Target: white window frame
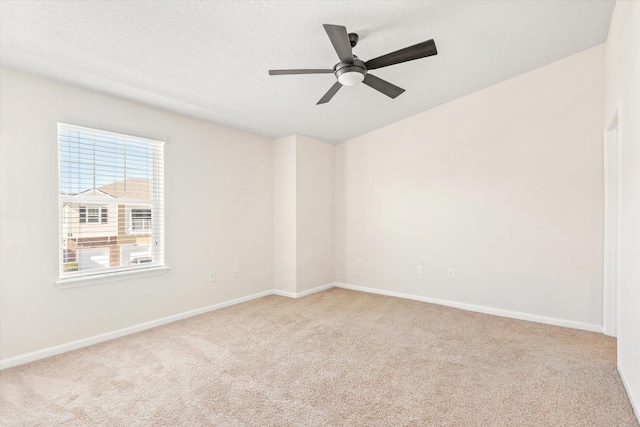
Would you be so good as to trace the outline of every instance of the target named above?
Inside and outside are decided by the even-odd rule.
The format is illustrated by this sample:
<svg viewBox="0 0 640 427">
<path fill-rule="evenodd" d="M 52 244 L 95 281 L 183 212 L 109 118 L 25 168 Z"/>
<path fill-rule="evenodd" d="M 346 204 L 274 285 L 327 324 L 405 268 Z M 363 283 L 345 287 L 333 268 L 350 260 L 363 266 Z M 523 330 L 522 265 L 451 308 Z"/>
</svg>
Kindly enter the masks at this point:
<svg viewBox="0 0 640 427">
<path fill-rule="evenodd" d="M 66 200 L 70 197 L 59 194 L 60 227 L 59 232 L 59 277 L 56 283 L 57 287 L 62 289 L 113 281 L 167 273 L 170 268 L 165 264 L 164 255 L 164 147 L 165 141 L 146 138 L 62 123 L 58 123 L 58 140 L 60 136 L 60 128 L 75 128 L 85 131 L 113 135 L 138 141 L 156 145 L 156 162 L 153 172 L 152 199 L 116 199 L 117 201 L 124 202 L 128 205 L 128 219 L 131 220 L 131 206 L 151 207 L 151 230 L 142 230 L 133 234 L 151 234 L 153 238 L 150 244 L 154 261 L 149 267 L 144 264 L 113 267 L 107 269 L 80 271 L 69 273 L 64 271 L 64 249 L 61 242 L 69 237 L 63 235 L 63 217 L 60 206 L 63 201 L 74 203 L 86 208 L 86 224 L 102 225 L 102 214 L 104 207 L 104 199 L 92 200 L 88 197 L 81 200 Z M 89 208 L 99 208 L 98 222 L 89 222 Z M 58 168 L 60 168 L 60 159 L 58 159 Z"/>
</svg>

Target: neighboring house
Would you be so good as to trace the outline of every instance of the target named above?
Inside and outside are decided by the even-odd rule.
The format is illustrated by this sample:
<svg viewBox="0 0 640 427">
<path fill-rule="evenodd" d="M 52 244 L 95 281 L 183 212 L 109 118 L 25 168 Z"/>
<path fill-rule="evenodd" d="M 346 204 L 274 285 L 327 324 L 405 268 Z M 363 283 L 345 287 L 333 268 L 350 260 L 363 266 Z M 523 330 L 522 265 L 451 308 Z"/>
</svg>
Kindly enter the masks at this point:
<svg viewBox="0 0 640 427">
<path fill-rule="evenodd" d="M 152 193 L 149 179 L 131 178 L 124 181 L 119 181 L 73 195 L 78 198 L 78 203 L 65 203 L 62 208 L 62 232 L 67 238 L 64 242 L 64 255 L 65 271 L 87 270 L 96 268 L 125 266 L 134 263 L 147 262 L 150 258 L 149 243 L 151 238 L 152 216 L 151 207 L 147 205 L 119 204 L 117 199 L 149 199 Z M 83 202 L 82 198 L 91 198 L 91 201 Z M 96 204 L 96 198 L 105 200 Z"/>
</svg>

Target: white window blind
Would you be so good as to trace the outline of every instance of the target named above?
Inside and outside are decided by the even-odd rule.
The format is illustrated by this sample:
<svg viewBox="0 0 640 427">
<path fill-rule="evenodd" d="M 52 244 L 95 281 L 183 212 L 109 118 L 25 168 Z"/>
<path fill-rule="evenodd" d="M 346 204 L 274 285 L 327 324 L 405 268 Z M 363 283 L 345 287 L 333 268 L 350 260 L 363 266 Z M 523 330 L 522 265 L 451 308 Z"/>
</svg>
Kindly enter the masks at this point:
<svg viewBox="0 0 640 427">
<path fill-rule="evenodd" d="M 60 238 L 59 247 L 60 279 L 87 277 L 164 266 L 164 217 L 163 158 L 164 142 L 58 123 Z"/>
</svg>

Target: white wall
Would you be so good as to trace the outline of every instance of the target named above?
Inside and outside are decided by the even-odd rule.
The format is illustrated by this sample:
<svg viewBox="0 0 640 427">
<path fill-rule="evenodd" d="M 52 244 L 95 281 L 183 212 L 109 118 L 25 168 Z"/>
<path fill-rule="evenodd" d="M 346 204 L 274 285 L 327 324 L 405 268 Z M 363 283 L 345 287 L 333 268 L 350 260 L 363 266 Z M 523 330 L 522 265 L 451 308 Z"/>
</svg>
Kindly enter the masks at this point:
<svg viewBox="0 0 640 427">
<path fill-rule="evenodd" d="M 94 92 L 3 69 L 0 75 L 1 100 L 0 155 L 0 252 L 0 360 L 14 356 L 267 290 L 272 289 L 273 231 L 272 172 L 272 140 Z M 165 275 L 59 290 L 54 285 L 58 273 L 57 146 L 56 121 L 61 121 L 166 139 L 166 262 L 172 269 Z M 215 269 L 218 273 L 218 282 L 208 283 L 208 272 Z M 232 280 L 232 269 L 239 266 L 240 276 Z"/>
<path fill-rule="evenodd" d="M 334 269 L 334 226 L 333 145 L 301 135 L 294 135 L 273 141 L 274 165 L 274 289 L 284 295 L 295 296 L 306 291 L 333 283 Z"/>
<path fill-rule="evenodd" d="M 605 46 L 601 45 L 338 145 L 336 149 L 336 282 L 564 320 L 596 330 L 602 325 L 603 178 L 602 131 L 603 124 Z M 447 279 L 447 268 L 455 268 L 455 280 Z M 416 274 L 416 265 L 422 265 L 423 274 Z M 361 267 L 356 269 L 355 259 L 360 259 Z"/>
<path fill-rule="evenodd" d="M 618 1 L 614 13 L 607 42 L 606 63 L 606 104 L 603 120 L 607 120 L 620 104 L 619 119 L 619 129 L 621 136 L 620 158 L 621 188 L 621 226 L 619 291 L 620 295 L 618 341 L 619 368 L 637 415 L 640 416 L 640 244 L 640 1 Z"/>
<path fill-rule="evenodd" d="M 274 289 L 285 292 L 296 293 L 296 167 L 296 135 L 273 140 L 273 210 L 274 230 L 273 241 L 273 281 Z"/>
<path fill-rule="evenodd" d="M 296 154 L 297 187 L 296 194 L 297 218 L 297 293 L 333 283 L 334 279 L 334 198 L 333 169 L 334 145 L 313 139 L 305 136 L 297 135 Z"/>
</svg>

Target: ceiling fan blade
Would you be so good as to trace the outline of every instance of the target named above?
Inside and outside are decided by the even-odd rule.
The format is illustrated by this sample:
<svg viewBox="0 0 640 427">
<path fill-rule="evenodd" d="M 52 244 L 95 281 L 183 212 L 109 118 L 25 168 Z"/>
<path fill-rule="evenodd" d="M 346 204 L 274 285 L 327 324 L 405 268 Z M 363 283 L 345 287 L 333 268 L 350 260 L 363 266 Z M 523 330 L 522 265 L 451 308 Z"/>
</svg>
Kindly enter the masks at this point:
<svg viewBox="0 0 640 427">
<path fill-rule="evenodd" d="M 290 69 L 286 70 L 269 70 L 269 75 L 282 75 L 303 74 L 324 74 L 333 73 L 333 69 Z"/>
<path fill-rule="evenodd" d="M 327 92 L 317 103 L 316 105 L 323 104 L 329 102 L 342 86 L 339 82 L 336 82 Z"/>
<path fill-rule="evenodd" d="M 350 41 L 345 27 L 336 25 L 324 24 L 323 26 L 328 35 L 331 42 L 341 62 L 351 64 L 353 64 L 353 55 Z"/>
<path fill-rule="evenodd" d="M 400 63 L 435 55 L 437 54 L 437 51 L 435 43 L 433 39 L 426 41 L 376 58 L 366 61 L 365 64 L 368 70 L 376 69 Z"/>
<path fill-rule="evenodd" d="M 363 83 L 380 92 L 390 97 L 391 98 L 395 98 L 404 92 L 405 90 L 390 83 L 384 80 L 370 74 L 367 74 L 363 81 Z"/>
</svg>

